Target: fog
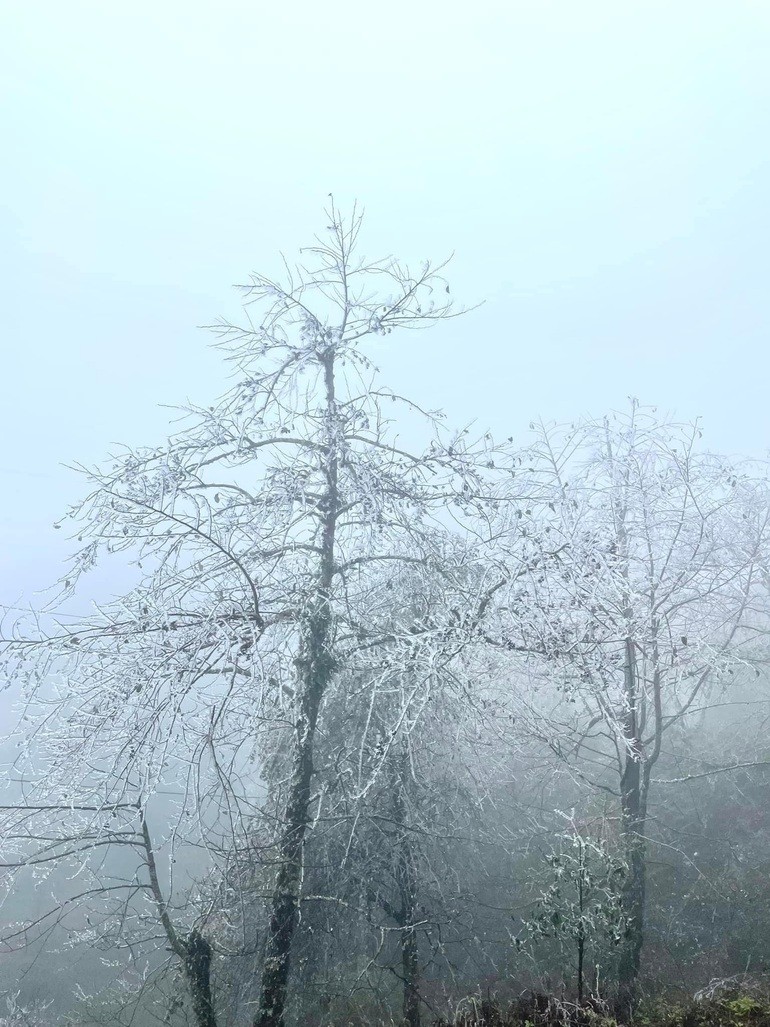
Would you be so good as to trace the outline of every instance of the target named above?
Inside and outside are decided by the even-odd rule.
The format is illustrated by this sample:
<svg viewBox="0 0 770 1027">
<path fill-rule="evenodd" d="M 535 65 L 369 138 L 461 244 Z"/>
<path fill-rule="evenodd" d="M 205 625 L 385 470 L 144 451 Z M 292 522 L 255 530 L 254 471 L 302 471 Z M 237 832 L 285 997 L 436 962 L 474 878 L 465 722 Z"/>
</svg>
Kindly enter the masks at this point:
<svg viewBox="0 0 770 1027">
<path fill-rule="evenodd" d="M 0 47 L 5 151 L 0 258 L 6 312 L 1 386 L 3 803 L 0 985 L 41 1021 L 287 1025 L 451 1018 L 474 996 L 500 1005 L 533 991 L 578 1004 L 590 998 L 625 1022 L 642 1000 L 684 999 L 723 980 L 762 990 L 770 935 L 766 886 L 768 643 L 767 314 L 770 12 L 760 3 L 485 3 L 461 10 L 430 2 L 367 9 L 351 3 L 113 5 L 47 2 L 6 10 Z M 45 913 L 45 930 L 19 926 Z"/>
</svg>

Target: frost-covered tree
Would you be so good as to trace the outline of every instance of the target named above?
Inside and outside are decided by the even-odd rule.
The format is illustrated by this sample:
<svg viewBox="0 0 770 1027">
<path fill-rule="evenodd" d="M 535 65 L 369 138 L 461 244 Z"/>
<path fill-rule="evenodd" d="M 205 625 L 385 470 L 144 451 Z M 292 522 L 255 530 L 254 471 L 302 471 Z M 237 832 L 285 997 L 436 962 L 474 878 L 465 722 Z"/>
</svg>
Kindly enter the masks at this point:
<svg viewBox="0 0 770 1027">
<path fill-rule="evenodd" d="M 622 888 L 627 872 L 624 862 L 611 851 L 601 836 L 592 838 L 585 827 L 581 828 L 572 821 L 545 857 L 550 873 L 550 881 L 538 899 L 535 911 L 527 922 L 528 933 L 536 941 L 542 938 L 555 938 L 569 963 L 574 960 L 578 1003 L 584 1001 L 585 991 L 587 954 L 598 955 L 608 945 L 620 945 L 626 928 L 622 904 Z"/>
<path fill-rule="evenodd" d="M 31 1007 L 20 1003 L 18 992 L 5 997 L 5 1008 L 0 1011 L 0 1027 L 47 1027 L 53 1021 L 47 1016 L 47 1006 L 39 1006 Z"/>
<path fill-rule="evenodd" d="M 130 952 L 169 949 L 184 973 L 197 1022 L 208 1027 L 215 1022 L 216 902 L 185 873 L 192 857 L 212 872 L 249 845 L 270 872 L 270 895 L 256 1024 L 265 1027 L 282 1025 L 304 872 L 303 851 L 320 802 L 314 786 L 314 755 L 325 699 L 336 674 L 353 672 L 365 690 L 414 667 L 425 677 L 440 675 L 468 638 L 468 611 L 485 602 L 485 545 L 492 535 L 490 512 L 502 497 L 494 478 L 501 460 L 486 436 L 475 443 L 379 384 L 368 345 L 393 331 L 422 329 L 453 315 L 441 267 L 364 260 L 357 249 L 361 217 L 344 218 L 331 207 L 328 229 L 279 283 L 255 273 L 244 288 L 244 322 L 216 326 L 235 382 L 212 406 L 187 406 L 180 429 L 159 447 L 122 451 L 102 467 L 85 470 L 91 492 L 70 513 L 79 547 L 62 585 L 64 598 L 85 595 L 84 573 L 111 554 L 134 561 L 136 585 L 83 620 L 36 633 L 22 631 L 6 647 L 6 673 L 22 690 L 24 719 L 17 769 L 24 782 L 24 802 L 7 812 L 3 830 L 4 864 L 10 871 L 65 863 L 94 877 L 83 898 L 103 904 L 99 939 L 131 945 Z M 405 570 L 439 596 L 422 615 L 394 615 L 390 586 Z M 427 422 L 429 438 L 413 450 L 402 444 L 392 418 L 400 409 Z M 102 853 L 120 848 L 125 857 L 121 873 L 101 892 Z M 151 838 L 149 823 L 163 824 Z"/>
<path fill-rule="evenodd" d="M 461 656 L 470 646 L 466 643 L 448 659 L 420 661 L 406 668 L 394 664 L 388 641 L 378 647 L 379 673 L 373 674 L 375 653 L 368 653 L 366 665 L 336 671 L 329 685 L 320 719 L 314 758 L 315 801 L 312 831 L 307 838 L 300 905 L 301 924 L 295 961 L 298 989 L 290 1014 L 299 1019 L 324 1011 L 332 1019 L 365 1014 L 361 1004 L 387 1018 L 398 1003 L 408 1024 L 419 1024 L 421 1010 L 434 1011 L 423 990 L 423 971 L 450 968 L 458 936 L 467 936 L 470 899 L 458 893 L 456 863 L 463 844 L 472 844 L 481 822 L 480 796 L 470 766 L 474 743 L 474 714 L 465 686 Z M 394 640 L 407 618 L 417 630 L 425 630 L 434 616 L 445 617 L 447 583 L 446 569 L 427 577 L 408 568 L 397 580 L 383 579 L 383 589 L 390 593 Z M 288 750 L 275 731 L 266 770 L 277 794 L 288 775 Z M 234 890 L 258 905 L 265 875 L 257 872 L 252 884 Z M 254 872 L 252 854 L 243 852 L 239 872 L 247 877 Z M 250 1000 L 248 980 L 238 993 L 241 1004 Z M 463 636 L 452 629 L 453 648 Z"/>
<path fill-rule="evenodd" d="M 644 931 L 649 799 L 666 738 L 744 670 L 760 667 L 766 657 L 768 554 L 770 550 L 770 493 L 765 468 L 731 461 L 702 451 L 699 427 L 674 424 L 633 403 L 629 413 L 563 427 L 533 426 L 537 440 L 521 457 L 536 506 L 522 504 L 514 515 L 525 533 L 528 555 L 519 572 L 498 595 L 500 601 L 484 630 L 487 641 L 515 657 L 521 699 L 519 714 L 531 735 L 540 737 L 572 775 L 615 796 L 628 871 L 622 901 L 627 924 L 621 948 L 619 1006 L 625 1013 L 634 1002 Z"/>
<path fill-rule="evenodd" d="M 356 971 L 352 990 L 383 996 L 383 1013 L 388 1014 L 388 999 L 395 987 L 404 1022 L 417 1027 L 423 1012 L 436 1013 L 425 991 L 425 977 L 453 976 L 458 940 L 472 934 L 473 901 L 459 888 L 465 849 L 472 850 L 482 832 L 481 796 L 473 775 L 473 717 L 458 682 L 444 675 L 419 685 L 421 675 L 415 670 L 386 682 L 376 699 L 352 685 L 337 695 L 335 725 L 327 735 L 338 742 L 331 749 L 324 745 L 323 759 L 330 784 L 320 818 L 327 826 L 326 835 L 313 840 L 310 862 L 329 871 L 311 873 L 312 889 L 340 902 L 339 910 L 348 924 L 353 910 L 358 917 L 357 951 L 341 948 L 336 956 Z M 339 739 L 348 735 L 348 751 L 340 751 Z M 334 934 L 345 930 L 339 921 Z"/>
</svg>

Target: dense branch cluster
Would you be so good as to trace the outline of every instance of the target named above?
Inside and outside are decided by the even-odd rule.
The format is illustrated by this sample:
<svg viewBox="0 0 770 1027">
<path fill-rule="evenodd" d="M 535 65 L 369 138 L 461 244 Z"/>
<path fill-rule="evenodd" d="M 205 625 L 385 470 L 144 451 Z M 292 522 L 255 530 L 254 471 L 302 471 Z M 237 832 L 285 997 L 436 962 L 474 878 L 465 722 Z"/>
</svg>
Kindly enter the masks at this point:
<svg viewBox="0 0 770 1027">
<path fill-rule="evenodd" d="M 742 794 L 764 786 L 766 745 L 740 722 L 741 705 L 766 710 L 770 491 L 765 468 L 712 456 L 701 447 L 699 428 L 678 425 L 632 403 L 628 412 L 566 426 L 534 425 L 528 446 L 448 428 L 441 416 L 381 386 L 368 346 L 373 336 L 420 329 L 454 316 L 442 268 L 359 257 L 360 215 L 345 219 L 332 206 L 327 230 L 279 283 L 255 274 L 244 287 L 244 322 L 215 325 L 234 384 L 213 406 L 186 406 L 181 427 L 160 447 L 125 451 L 85 473 L 89 493 L 68 515 L 78 546 L 61 584 L 57 610 L 65 611 L 88 595 L 88 570 L 109 557 L 132 584 L 75 621 L 48 610 L 8 628 L 2 667 L 21 709 L 0 831 L 7 895 L 0 942 L 8 951 L 46 952 L 86 945 L 102 955 L 104 987 L 83 995 L 72 1016 L 112 1023 L 153 1016 L 200 1025 L 330 1023 L 342 1016 L 401 1016 L 413 1027 L 480 987 L 544 986 L 611 996 L 625 1013 L 637 1002 L 646 962 L 659 973 L 685 943 L 666 922 L 666 896 L 694 894 L 710 878 L 687 842 L 705 787 L 715 816 L 728 781 L 753 769 Z M 17 889 L 30 876 L 38 886 L 32 914 Z M 731 848 L 718 873 L 733 873 Z M 711 895 L 688 915 L 704 917 Z"/>
</svg>

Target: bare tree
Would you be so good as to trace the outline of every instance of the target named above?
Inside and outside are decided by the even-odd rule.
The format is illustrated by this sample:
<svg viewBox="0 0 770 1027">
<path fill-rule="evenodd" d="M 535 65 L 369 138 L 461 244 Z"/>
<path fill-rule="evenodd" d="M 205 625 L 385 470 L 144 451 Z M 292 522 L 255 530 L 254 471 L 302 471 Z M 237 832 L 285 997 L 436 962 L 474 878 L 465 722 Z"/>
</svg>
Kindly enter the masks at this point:
<svg viewBox="0 0 770 1027">
<path fill-rule="evenodd" d="M 648 806 L 654 768 L 664 753 L 664 737 L 742 669 L 764 663 L 767 616 L 765 575 L 770 537 L 770 494 L 764 469 L 730 462 L 699 450 L 700 429 L 663 420 L 633 404 L 630 413 L 562 428 L 536 426 L 536 443 L 522 456 L 538 506 L 518 511 L 530 551 L 524 569 L 498 595 L 497 626 L 484 629 L 487 641 L 517 657 L 521 685 L 529 677 L 531 690 L 522 687 L 520 711 L 531 733 L 540 736 L 577 777 L 613 795 L 619 804 L 620 827 L 629 869 L 623 899 L 627 925 L 620 960 L 619 1008 L 626 1014 L 635 1001 L 644 931 Z"/>
<path fill-rule="evenodd" d="M 465 563 L 455 582 L 449 562 L 429 576 L 410 567 L 395 580 L 383 575 L 380 588 L 390 596 L 392 624 L 388 639 L 366 654 L 367 658 L 333 674 L 319 719 L 314 764 L 315 791 L 313 829 L 307 841 L 300 910 L 303 927 L 298 954 L 303 993 L 311 1003 L 343 1014 L 362 992 L 375 998 L 387 1016 L 395 987 L 401 991 L 404 1020 L 413 1025 L 419 1023 L 421 1005 L 434 1012 L 421 990 L 422 969 L 439 962 L 459 930 L 468 933 L 461 898 L 441 894 L 440 879 L 453 876 L 451 855 L 457 857 L 462 832 L 480 807 L 466 763 L 459 758 L 474 714 L 464 685 L 462 656 L 469 647 L 467 632 L 457 626 L 457 609 L 474 599 L 473 568 Z M 275 792 L 288 777 L 288 754 L 277 733 L 273 733 L 273 752 L 265 767 Z M 411 661 L 405 663 L 401 635 L 408 627 L 412 634 Z M 432 633 L 431 626 L 447 643 L 439 647 Z M 317 937 L 335 939 L 319 949 Z M 243 860 L 248 875 L 251 857 L 247 851 Z"/>
<path fill-rule="evenodd" d="M 494 479 L 500 459 L 487 436 L 471 443 L 467 432 L 448 433 L 438 418 L 381 387 L 364 345 L 397 329 L 422 329 L 453 315 L 440 265 L 423 264 L 414 271 L 392 259 L 366 261 L 357 254 L 360 214 L 346 221 L 332 205 L 327 232 L 279 282 L 255 274 L 244 287 L 245 323 L 216 326 L 237 381 L 213 407 L 186 407 L 184 426 L 161 447 L 121 452 L 105 467 L 85 471 L 93 490 L 70 514 L 80 545 L 62 585 L 62 600 L 83 594 L 82 575 L 107 554 L 124 554 L 135 563 L 136 587 L 71 625 L 18 634 L 6 646 L 7 675 L 23 687 L 24 720 L 19 761 L 28 810 L 11 809 L 5 837 L 18 836 L 19 816 L 27 826 L 26 843 L 43 837 L 64 808 L 84 810 L 57 834 L 54 861 L 66 849 L 130 846 L 143 853 L 142 897 L 161 926 L 160 940 L 184 966 L 198 1024 L 214 1024 L 209 977 L 212 954 L 204 929 L 213 914 L 191 888 L 183 896 L 169 864 L 168 897 L 150 862 L 145 815 L 159 793 L 171 793 L 170 861 L 187 845 L 221 867 L 225 852 L 267 835 L 263 858 L 274 871 L 256 1025 L 282 1025 L 303 876 L 303 852 L 313 815 L 314 751 L 321 707 L 335 673 L 350 667 L 372 684 L 401 667 L 432 667 L 454 653 L 467 633 L 457 603 L 483 602 L 483 549 L 491 530 L 490 511 L 502 498 Z M 387 581 L 407 567 L 416 577 L 443 575 L 447 599 L 421 621 L 394 618 Z M 430 442 L 414 452 L 400 444 L 388 414 L 399 406 L 428 422 Z M 277 742 L 289 752 L 287 775 L 276 789 L 268 765 Z M 134 818 L 124 835 L 113 826 L 126 808 Z M 169 917 L 174 902 L 185 925 L 184 932 Z M 5 862 L 17 866 L 31 861 L 14 851 Z M 116 926 L 126 936 L 132 919 L 126 915 Z"/>
</svg>

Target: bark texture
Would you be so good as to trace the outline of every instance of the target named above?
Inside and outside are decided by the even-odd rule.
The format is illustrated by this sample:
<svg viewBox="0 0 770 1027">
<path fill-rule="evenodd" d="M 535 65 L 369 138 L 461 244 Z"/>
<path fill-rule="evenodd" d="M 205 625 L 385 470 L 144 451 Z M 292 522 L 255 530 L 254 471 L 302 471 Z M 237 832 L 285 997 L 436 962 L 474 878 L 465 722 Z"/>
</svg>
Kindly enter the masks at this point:
<svg viewBox="0 0 770 1027">
<path fill-rule="evenodd" d="M 217 1027 L 211 990 L 211 967 L 212 953 L 210 943 L 194 928 L 187 941 L 184 963 L 185 971 L 189 984 L 193 1010 L 197 1027 Z"/>
</svg>

